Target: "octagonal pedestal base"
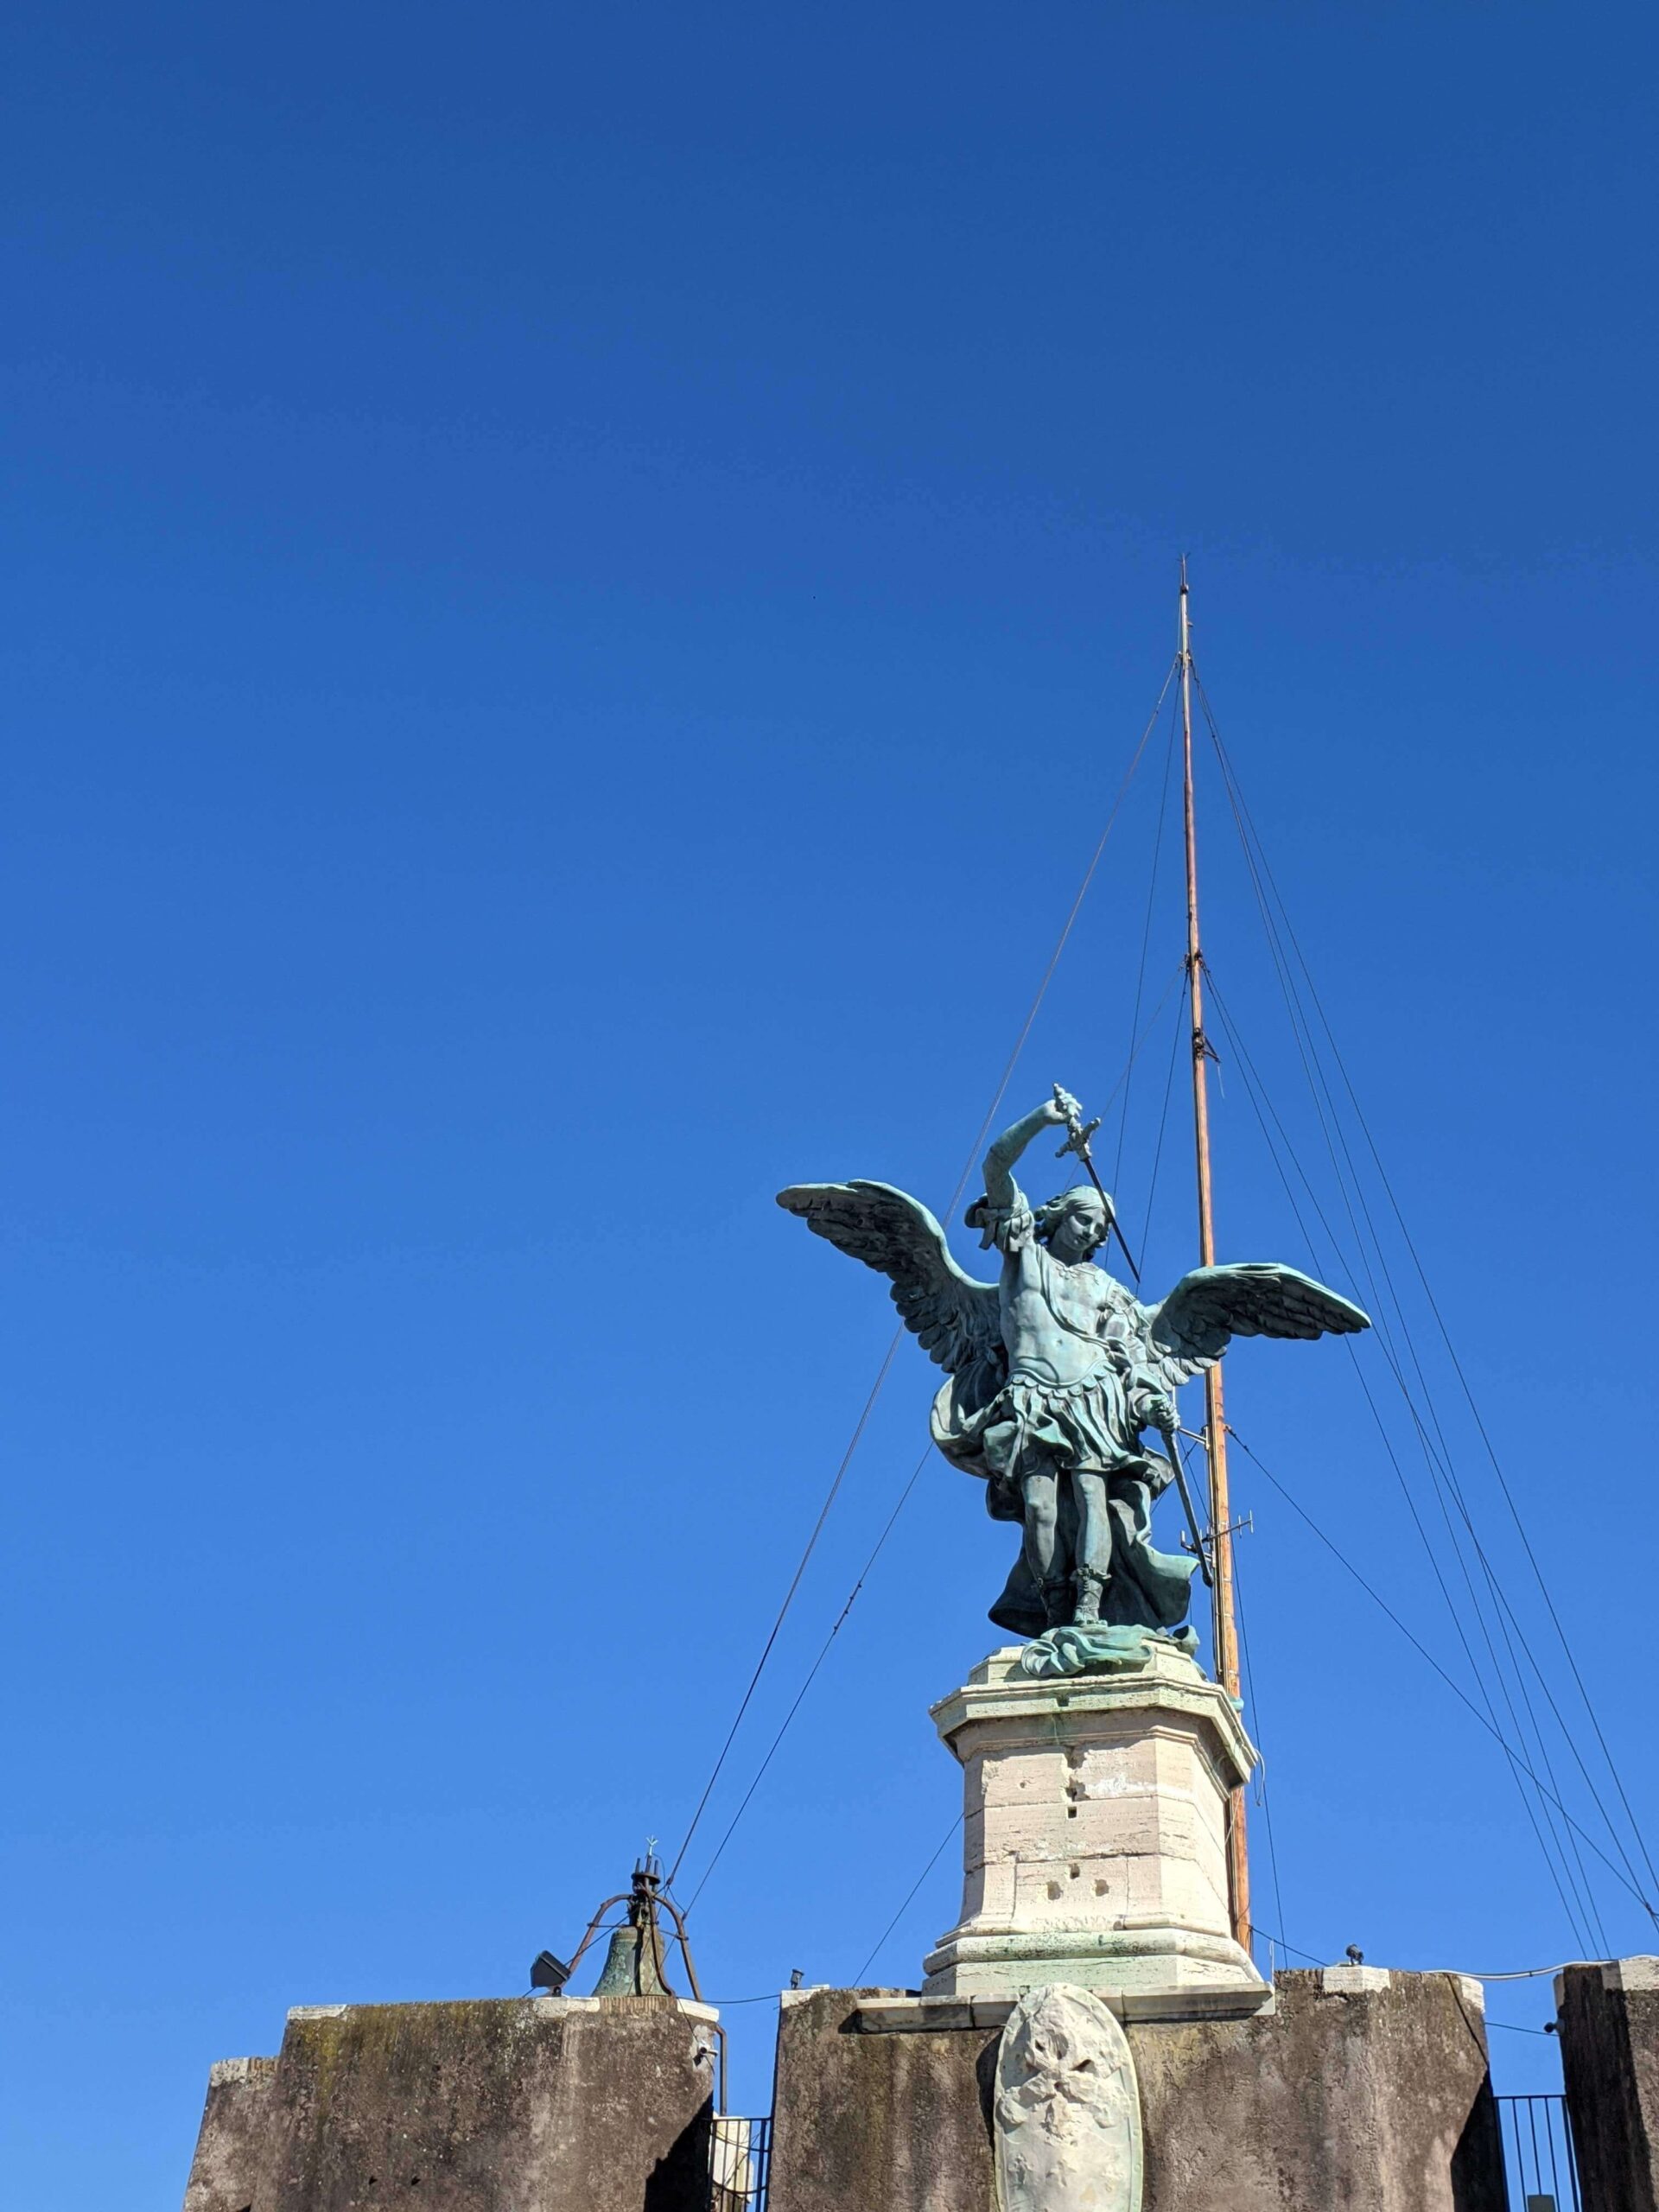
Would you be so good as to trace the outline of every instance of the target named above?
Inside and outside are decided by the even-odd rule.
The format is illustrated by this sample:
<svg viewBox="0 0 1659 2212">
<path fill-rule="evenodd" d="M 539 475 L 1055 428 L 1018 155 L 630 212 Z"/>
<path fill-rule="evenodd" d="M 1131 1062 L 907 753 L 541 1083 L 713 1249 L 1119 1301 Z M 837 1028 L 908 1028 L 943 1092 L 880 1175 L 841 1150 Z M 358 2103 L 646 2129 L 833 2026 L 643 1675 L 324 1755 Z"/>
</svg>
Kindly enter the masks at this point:
<svg viewBox="0 0 1659 2212">
<path fill-rule="evenodd" d="M 964 1885 L 962 1916 L 925 1961 L 926 1995 L 998 1996 L 1057 1981 L 1103 1992 L 1173 1993 L 1228 1988 L 1268 1995 L 1256 1968 L 1230 1933 L 1224 1833 L 1226 1792 L 1248 1779 L 1256 1757 L 1227 1695 L 1186 1656 L 1166 1645 L 1149 1645 L 1147 1664 L 1137 1670 L 1035 1681 L 1019 1671 L 1020 1647 L 996 1651 L 932 1712 L 941 1735 L 965 1770 Z"/>
</svg>

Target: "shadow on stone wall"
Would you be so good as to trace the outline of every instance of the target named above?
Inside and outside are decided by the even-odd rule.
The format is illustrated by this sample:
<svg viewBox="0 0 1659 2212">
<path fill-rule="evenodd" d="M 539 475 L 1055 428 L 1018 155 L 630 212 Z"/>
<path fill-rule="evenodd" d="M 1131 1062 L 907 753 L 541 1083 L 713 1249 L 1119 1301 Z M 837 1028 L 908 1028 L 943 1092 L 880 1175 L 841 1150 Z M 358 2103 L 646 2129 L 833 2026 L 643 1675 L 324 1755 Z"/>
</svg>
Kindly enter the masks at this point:
<svg viewBox="0 0 1659 2212">
<path fill-rule="evenodd" d="M 686 2126 L 669 2151 L 655 2163 L 645 2183 L 641 2212 L 699 2212 L 708 2199 L 712 2106 L 704 2107 Z"/>
<path fill-rule="evenodd" d="M 1452 2158 L 1451 2180 L 1453 2212 L 1508 2212 L 1508 2196 L 1503 2173 L 1503 2158 L 1499 2115 L 1490 2079 L 1481 2084 Z"/>
</svg>

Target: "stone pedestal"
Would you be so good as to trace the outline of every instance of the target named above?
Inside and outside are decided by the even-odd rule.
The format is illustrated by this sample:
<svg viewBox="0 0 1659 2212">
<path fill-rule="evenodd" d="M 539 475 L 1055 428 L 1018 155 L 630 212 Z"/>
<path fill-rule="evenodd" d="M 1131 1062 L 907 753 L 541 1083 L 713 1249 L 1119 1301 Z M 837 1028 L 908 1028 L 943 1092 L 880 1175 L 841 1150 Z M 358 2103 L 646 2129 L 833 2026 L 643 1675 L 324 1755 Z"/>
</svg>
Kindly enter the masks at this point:
<svg viewBox="0 0 1659 2212">
<path fill-rule="evenodd" d="M 448 2212 L 707 2212 L 715 2052 L 713 2010 L 666 1997 L 519 1999 L 295 2008 L 277 2058 L 223 2062 L 213 2069 L 185 2212 L 359 2212 L 379 2204 Z"/>
<path fill-rule="evenodd" d="M 1585 2204 L 1618 2212 L 1659 2212 L 1659 1957 L 1636 1956 L 1604 1963 L 1568 1966 L 1556 1977 L 1555 1992 L 1566 2093 Z"/>
<path fill-rule="evenodd" d="M 998 1996 L 1049 1983 L 1068 1983 L 1100 1992 L 1235 1991 L 1245 2009 L 1268 1993 L 1249 1957 L 1231 1937 L 1224 1845 L 1224 1804 L 1229 1788 L 1247 1782 L 1256 1756 L 1225 1693 L 1168 1643 L 1148 1643 L 1147 1663 L 1137 1670 L 1036 1680 L 1019 1671 L 1020 1647 L 996 1651 L 932 1712 L 938 1731 L 965 1770 L 964 1886 L 962 1916 L 925 1961 L 926 1995 Z"/>
</svg>

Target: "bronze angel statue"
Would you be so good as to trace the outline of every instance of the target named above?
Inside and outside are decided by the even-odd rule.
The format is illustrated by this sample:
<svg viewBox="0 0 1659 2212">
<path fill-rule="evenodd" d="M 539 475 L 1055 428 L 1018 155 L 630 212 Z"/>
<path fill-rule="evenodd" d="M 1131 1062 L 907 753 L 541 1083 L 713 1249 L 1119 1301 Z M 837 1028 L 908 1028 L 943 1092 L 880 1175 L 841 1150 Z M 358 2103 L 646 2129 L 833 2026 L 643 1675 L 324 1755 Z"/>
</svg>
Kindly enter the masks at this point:
<svg viewBox="0 0 1659 2212">
<path fill-rule="evenodd" d="M 1014 1181 L 1013 1167 L 1036 1135 L 1055 1126 L 1081 1132 L 1077 1102 L 1057 1086 L 1053 1096 L 996 1138 L 985 1158 L 985 1189 L 965 1218 L 1002 1257 L 999 1281 L 983 1284 L 957 1266 L 935 1217 L 906 1193 L 874 1180 L 791 1186 L 777 1200 L 843 1251 L 888 1276 L 900 1317 L 948 1376 L 933 1402 L 931 1433 L 952 1464 L 985 1480 L 989 1513 L 1023 1524 L 1022 1550 L 989 1618 L 1016 1635 L 1103 1625 L 1173 1632 L 1185 1618 L 1196 1558 L 1159 1551 L 1151 1541 L 1151 1504 L 1174 1478 L 1175 1391 L 1221 1357 L 1235 1334 L 1306 1338 L 1367 1328 L 1364 1313 L 1288 1265 L 1257 1263 L 1194 1268 L 1157 1306 L 1147 1306 L 1093 1261 L 1114 1226 L 1111 1200 L 1095 1185 L 1077 1185 L 1033 1207 Z M 1142 1443 L 1147 1429 L 1166 1440 L 1164 1452 Z"/>
</svg>

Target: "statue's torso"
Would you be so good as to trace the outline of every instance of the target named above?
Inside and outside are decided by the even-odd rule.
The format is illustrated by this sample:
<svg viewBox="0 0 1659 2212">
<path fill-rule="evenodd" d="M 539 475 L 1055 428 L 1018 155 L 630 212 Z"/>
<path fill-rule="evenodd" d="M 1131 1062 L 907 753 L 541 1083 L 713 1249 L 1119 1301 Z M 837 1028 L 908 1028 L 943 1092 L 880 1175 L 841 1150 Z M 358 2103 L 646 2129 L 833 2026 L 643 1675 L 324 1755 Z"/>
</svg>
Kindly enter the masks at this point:
<svg viewBox="0 0 1659 2212">
<path fill-rule="evenodd" d="M 1081 1382 L 1109 1362 L 1127 1359 L 1127 1330 L 1121 1290 L 1103 1271 L 1090 1262 L 1070 1268 L 1053 1259 L 1042 1245 L 1032 1243 L 1006 1258 L 1000 1286 L 1002 1331 L 1011 1375 L 1027 1374 L 1046 1382 L 1065 1385 Z"/>
</svg>

